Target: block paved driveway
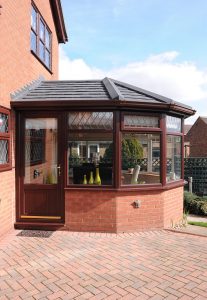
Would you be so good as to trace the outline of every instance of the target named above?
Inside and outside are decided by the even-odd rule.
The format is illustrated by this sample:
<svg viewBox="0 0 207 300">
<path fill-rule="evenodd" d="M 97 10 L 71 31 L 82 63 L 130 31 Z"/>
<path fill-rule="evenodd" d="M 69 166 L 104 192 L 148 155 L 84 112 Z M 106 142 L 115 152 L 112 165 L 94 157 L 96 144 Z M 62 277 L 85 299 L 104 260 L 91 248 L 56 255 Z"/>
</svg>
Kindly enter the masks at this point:
<svg viewBox="0 0 207 300">
<path fill-rule="evenodd" d="M 13 231 L 0 241 L 0 299 L 111 299 L 190 299 L 207 299 L 207 238 L 171 232 L 163 231 L 135 234 L 101 234 L 83 233 L 55 232 L 49 237 L 33 237 L 17 236 L 21 231 Z"/>
</svg>

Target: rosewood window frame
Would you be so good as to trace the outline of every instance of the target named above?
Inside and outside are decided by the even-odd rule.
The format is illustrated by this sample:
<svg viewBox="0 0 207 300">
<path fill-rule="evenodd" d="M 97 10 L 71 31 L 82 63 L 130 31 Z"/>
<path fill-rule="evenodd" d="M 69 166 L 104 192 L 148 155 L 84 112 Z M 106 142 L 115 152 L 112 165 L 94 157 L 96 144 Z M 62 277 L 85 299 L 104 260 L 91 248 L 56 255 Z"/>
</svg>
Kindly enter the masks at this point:
<svg viewBox="0 0 207 300">
<path fill-rule="evenodd" d="M 165 152 L 163 148 L 163 135 L 164 137 L 163 131 L 164 121 L 163 123 L 164 116 L 163 114 L 157 113 L 151 113 L 136 111 L 122 111 L 120 117 L 121 117 L 120 124 L 120 128 L 119 155 L 119 161 L 120 159 L 119 166 L 120 166 L 119 171 L 119 187 L 122 189 L 146 189 L 149 187 L 160 187 L 164 184 L 163 179 L 163 174 L 164 158 Z M 121 146 L 122 140 L 122 133 L 145 134 L 159 134 L 160 138 L 160 183 L 146 184 L 138 184 L 140 185 L 132 184 L 122 184 L 121 181 L 121 172 L 122 168 L 121 153 L 122 144 Z M 124 116 L 126 115 L 133 115 L 151 117 L 157 117 L 158 119 L 158 127 L 129 127 L 125 127 L 124 122 Z"/>
<path fill-rule="evenodd" d="M 36 30 L 32 27 L 32 23 L 31 26 L 31 34 L 33 33 L 36 37 L 36 51 L 33 50 L 31 46 L 32 42 L 30 39 L 30 46 L 31 52 L 44 66 L 49 72 L 52 72 L 52 32 L 34 3 L 32 1 L 31 8 L 31 16 L 32 14 L 32 10 L 33 8 L 36 13 Z M 44 34 L 43 39 L 40 35 L 40 29 L 41 23 L 43 24 L 44 28 Z M 44 55 L 43 59 L 41 58 L 40 49 L 40 42 L 43 46 Z M 49 39 L 49 46 L 47 46 L 46 37 L 46 32 L 48 33 Z M 46 53 L 48 53 L 49 57 L 49 65 L 47 65 L 46 60 Z"/>
<path fill-rule="evenodd" d="M 10 110 L 1 106 L 0 107 L 0 113 L 8 116 L 8 128 L 7 132 L 0 132 L 0 140 L 7 141 L 8 143 L 8 162 L 4 164 L 0 164 L 0 172 L 5 171 L 11 170 L 12 166 L 11 149 L 11 117 Z"/>
<path fill-rule="evenodd" d="M 170 186 L 179 182 L 184 181 L 184 121 L 183 117 L 176 115 L 166 113 L 165 116 L 165 141 L 166 155 L 165 160 L 166 158 L 166 166 L 167 164 L 167 137 L 170 136 L 180 137 L 181 139 L 181 146 L 180 144 L 181 150 L 181 178 L 179 179 L 174 179 L 170 181 L 167 182 L 167 171 L 165 167 L 165 185 Z M 168 131 L 167 128 L 167 116 L 172 117 L 174 117 L 180 119 L 181 123 L 180 133 L 179 131 Z"/>
<path fill-rule="evenodd" d="M 112 109 L 108 110 L 108 109 L 104 110 L 104 109 L 100 110 L 95 108 L 90 110 L 86 109 L 82 110 L 77 108 L 66 112 L 65 117 L 65 128 L 67 128 L 66 132 L 67 132 L 65 139 L 66 150 L 65 151 L 66 155 L 65 156 L 65 188 L 68 189 L 82 189 L 86 190 L 95 189 L 101 190 L 99 189 L 113 189 L 117 186 L 116 181 L 117 178 L 115 170 L 116 170 L 116 163 L 115 158 L 116 148 L 118 148 L 116 145 L 116 116 L 116 112 Z M 68 116 L 70 112 L 111 112 L 113 115 L 113 130 L 110 130 L 96 129 L 91 132 L 94 132 L 98 133 L 111 132 L 112 134 L 113 152 L 113 156 L 112 160 L 113 162 L 112 169 L 113 179 L 111 185 L 92 185 L 86 184 L 88 185 L 80 184 L 69 184 L 68 181 L 68 176 L 69 168 L 67 151 L 68 151 L 67 145 L 68 141 L 68 133 L 90 133 L 91 131 L 92 130 L 74 129 L 70 129 L 68 125 Z"/>
</svg>

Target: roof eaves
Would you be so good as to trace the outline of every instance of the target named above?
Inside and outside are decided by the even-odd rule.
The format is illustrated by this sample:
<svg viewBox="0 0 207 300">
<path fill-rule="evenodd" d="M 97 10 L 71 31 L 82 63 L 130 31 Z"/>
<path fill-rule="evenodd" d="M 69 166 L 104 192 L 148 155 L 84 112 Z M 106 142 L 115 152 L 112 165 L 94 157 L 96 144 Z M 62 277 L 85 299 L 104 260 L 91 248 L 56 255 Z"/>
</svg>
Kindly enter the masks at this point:
<svg viewBox="0 0 207 300">
<path fill-rule="evenodd" d="M 55 26 L 58 39 L 59 43 L 66 43 L 68 40 L 67 32 L 66 30 L 63 13 L 61 4 L 61 0 L 50 0 L 50 3 L 52 10 Z"/>
<path fill-rule="evenodd" d="M 109 94 L 112 100 L 125 100 L 124 96 L 122 94 L 114 83 L 113 80 L 107 77 L 105 77 L 102 82 L 103 82 L 103 83 Z"/>
<path fill-rule="evenodd" d="M 37 87 L 41 84 L 41 82 L 45 80 L 43 76 L 41 75 L 39 78 L 33 81 L 28 84 L 27 84 L 19 90 L 16 91 L 10 94 L 10 96 L 12 100 L 13 101 L 21 99 L 26 95 L 27 95 L 30 90 L 32 90 Z"/>
</svg>

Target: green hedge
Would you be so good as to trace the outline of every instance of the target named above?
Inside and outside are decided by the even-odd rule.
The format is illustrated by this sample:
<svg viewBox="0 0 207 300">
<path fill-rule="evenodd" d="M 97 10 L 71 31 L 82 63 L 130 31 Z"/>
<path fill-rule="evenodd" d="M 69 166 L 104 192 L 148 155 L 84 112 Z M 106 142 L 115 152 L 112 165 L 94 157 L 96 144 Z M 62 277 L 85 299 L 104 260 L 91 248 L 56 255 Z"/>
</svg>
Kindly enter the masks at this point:
<svg viewBox="0 0 207 300">
<path fill-rule="evenodd" d="M 184 208 L 185 212 L 186 212 L 198 215 L 207 215 L 207 198 L 205 197 L 200 197 L 194 194 L 188 192 L 184 192 Z"/>
</svg>

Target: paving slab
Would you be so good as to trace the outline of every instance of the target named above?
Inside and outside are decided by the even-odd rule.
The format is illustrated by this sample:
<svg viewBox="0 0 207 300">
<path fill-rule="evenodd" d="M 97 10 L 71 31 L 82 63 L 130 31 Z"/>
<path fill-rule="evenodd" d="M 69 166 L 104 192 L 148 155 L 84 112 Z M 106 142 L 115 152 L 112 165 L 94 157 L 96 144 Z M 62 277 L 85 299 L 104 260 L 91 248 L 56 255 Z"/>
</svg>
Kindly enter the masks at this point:
<svg viewBox="0 0 207 300">
<path fill-rule="evenodd" d="M 15 230 L 0 240 L 0 299 L 112 299 L 207 299 L 207 238 L 195 235 L 173 232 L 167 230 L 127 234 L 100 234 L 80 233 L 59 231 L 50 233 L 46 232 L 24 232 Z"/>
</svg>

